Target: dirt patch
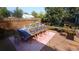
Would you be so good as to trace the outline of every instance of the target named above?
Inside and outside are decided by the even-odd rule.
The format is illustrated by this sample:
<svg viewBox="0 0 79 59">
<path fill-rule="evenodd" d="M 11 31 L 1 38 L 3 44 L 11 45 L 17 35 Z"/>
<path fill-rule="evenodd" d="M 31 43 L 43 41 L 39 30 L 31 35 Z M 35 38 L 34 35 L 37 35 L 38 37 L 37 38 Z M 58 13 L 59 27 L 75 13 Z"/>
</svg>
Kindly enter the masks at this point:
<svg viewBox="0 0 79 59">
<path fill-rule="evenodd" d="M 52 31 L 56 33 L 54 37 L 48 42 L 47 46 L 52 47 L 50 48 L 55 49 L 59 51 L 75 51 L 79 50 L 79 47 L 78 49 L 79 45 L 79 40 L 76 36 L 74 39 L 74 41 L 67 39 L 66 36 L 60 35 L 60 33 L 55 31 Z M 44 48 L 43 47 L 43 49 L 44 49 Z"/>
</svg>

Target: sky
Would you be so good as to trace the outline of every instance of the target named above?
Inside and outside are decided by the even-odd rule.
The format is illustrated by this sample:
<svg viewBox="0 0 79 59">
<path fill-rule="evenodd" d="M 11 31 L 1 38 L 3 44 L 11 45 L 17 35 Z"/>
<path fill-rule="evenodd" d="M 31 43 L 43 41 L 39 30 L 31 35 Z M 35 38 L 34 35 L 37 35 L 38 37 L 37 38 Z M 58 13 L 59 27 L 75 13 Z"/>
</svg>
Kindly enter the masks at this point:
<svg viewBox="0 0 79 59">
<path fill-rule="evenodd" d="M 32 11 L 34 11 L 38 13 L 43 12 L 45 12 L 44 7 L 19 7 L 23 10 L 24 14 L 25 12 L 31 14 Z M 7 7 L 7 9 L 13 12 L 14 11 L 16 7 Z"/>
</svg>

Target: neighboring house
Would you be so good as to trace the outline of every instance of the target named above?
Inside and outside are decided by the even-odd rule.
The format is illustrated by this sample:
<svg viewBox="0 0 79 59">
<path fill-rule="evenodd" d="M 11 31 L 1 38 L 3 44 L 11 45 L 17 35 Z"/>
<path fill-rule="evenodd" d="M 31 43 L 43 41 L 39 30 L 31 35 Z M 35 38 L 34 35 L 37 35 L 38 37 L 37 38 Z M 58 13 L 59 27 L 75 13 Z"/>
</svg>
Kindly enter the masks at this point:
<svg viewBox="0 0 79 59">
<path fill-rule="evenodd" d="M 35 17 L 34 16 L 29 14 L 23 14 L 22 18 L 26 19 L 30 19 Z"/>
</svg>

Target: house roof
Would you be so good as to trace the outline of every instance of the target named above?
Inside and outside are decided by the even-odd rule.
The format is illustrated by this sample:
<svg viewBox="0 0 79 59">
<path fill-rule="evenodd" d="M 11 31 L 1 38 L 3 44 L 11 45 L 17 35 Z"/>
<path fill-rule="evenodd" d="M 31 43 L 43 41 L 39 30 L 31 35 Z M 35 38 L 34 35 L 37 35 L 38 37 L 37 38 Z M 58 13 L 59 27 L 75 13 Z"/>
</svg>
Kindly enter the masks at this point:
<svg viewBox="0 0 79 59">
<path fill-rule="evenodd" d="M 23 14 L 22 18 L 28 18 L 26 19 L 34 18 L 34 16 L 29 14 Z"/>
</svg>

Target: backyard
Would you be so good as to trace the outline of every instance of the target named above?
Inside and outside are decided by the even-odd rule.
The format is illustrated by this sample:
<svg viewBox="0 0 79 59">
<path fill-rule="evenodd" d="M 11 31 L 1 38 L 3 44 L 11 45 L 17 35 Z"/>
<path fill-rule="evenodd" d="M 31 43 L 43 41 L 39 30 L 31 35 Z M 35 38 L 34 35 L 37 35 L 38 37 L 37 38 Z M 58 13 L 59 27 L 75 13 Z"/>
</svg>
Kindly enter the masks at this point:
<svg viewBox="0 0 79 59">
<path fill-rule="evenodd" d="M 66 36 L 63 36 L 67 34 L 65 32 L 64 35 L 62 35 L 58 32 L 56 31 L 52 31 L 55 33 L 56 33 L 53 37 L 47 44 L 47 46 L 51 47 L 53 49 L 51 50 L 61 51 L 75 51 L 79 50 L 79 37 L 78 39 L 75 35 L 74 41 L 67 39 Z M 42 50 L 44 50 L 42 51 L 47 50 L 48 51 L 49 50 L 50 52 L 50 49 L 49 49 L 45 47 L 44 46 Z"/>
<path fill-rule="evenodd" d="M 0 10 L 0 43 L 1 41 L 0 46 L 0 50 L 5 51 L 75 51 L 79 50 L 79 16 L 78 11 L 79 13 L 79 8 L 77 7 L 45 7 L 44 10 L 45 8 L 45 13 L 42 12 L 38 13 L 34 11 L 30 13 L 32 14 L 25 13 L 18 7 L 15 8 L 14 12 L 9 11 L 6 7 L 2 7 Z"/>
</svg>

